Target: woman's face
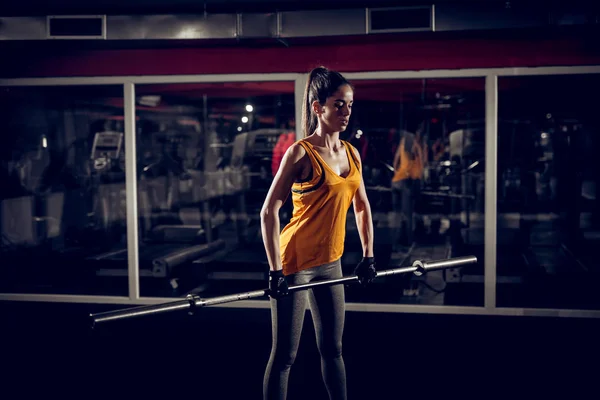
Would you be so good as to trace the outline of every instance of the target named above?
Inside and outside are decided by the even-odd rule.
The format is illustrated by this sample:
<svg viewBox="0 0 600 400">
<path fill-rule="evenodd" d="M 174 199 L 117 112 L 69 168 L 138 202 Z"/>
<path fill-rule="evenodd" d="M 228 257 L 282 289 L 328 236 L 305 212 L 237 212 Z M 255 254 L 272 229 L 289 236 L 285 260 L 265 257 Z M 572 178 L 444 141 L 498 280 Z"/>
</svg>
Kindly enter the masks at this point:
<svg viewBox="0 0 600 400">
<path fill-rule="evenodd" d="M 315 102 L 314 107 L 317 114 L 321 130 L 328 133 L 335 132 L 341 132 L 345 131 L 349 123 L 349 120 L 353 103 L 353 89 L 348 85 L 342 85 L 333 95 L 327 98 L 325 104 L 321 104 Z"/>
</svg>

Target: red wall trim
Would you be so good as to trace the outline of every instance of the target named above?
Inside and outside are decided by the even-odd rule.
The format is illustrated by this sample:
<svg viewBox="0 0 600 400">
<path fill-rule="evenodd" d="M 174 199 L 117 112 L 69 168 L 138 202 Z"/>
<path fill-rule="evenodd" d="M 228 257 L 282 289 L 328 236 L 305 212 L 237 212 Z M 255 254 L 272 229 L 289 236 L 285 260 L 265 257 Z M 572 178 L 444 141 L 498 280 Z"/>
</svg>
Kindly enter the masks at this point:
<svg viewBox="0 0 600 400">
<path fill-rule="evenodd" d="M 600 53 L 585 40 L 571 35 L 570 37 L 536 38 L 457 38 L 435 39 L 430 36 L 425 39 L 400 37 L 379 42 L 351 41 L 347 38 L 336 43 L 330 39 L 322 45 L 318 40 L 309 45 L 297 45 L 260 48 L 241 47 L 203 48 L 115 49 L 72 50 L 33 52 L 19 51 L 9 57 L 11 63 L 0 63 L 0 77 L 97 76 L 256 73 L 306 72 L 316 65 L 325 65 L 331 68 L 349 72 L 393 70 L 453 69 L 476 68 L 600 65 Z"/>
</svg>

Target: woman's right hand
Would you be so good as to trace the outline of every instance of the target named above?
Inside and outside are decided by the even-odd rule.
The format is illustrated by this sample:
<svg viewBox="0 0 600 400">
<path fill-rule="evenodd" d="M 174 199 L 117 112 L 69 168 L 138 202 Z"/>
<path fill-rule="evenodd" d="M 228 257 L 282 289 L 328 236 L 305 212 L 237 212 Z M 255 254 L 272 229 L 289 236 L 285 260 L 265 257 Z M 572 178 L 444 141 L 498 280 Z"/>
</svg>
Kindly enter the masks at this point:
<svg viewBox="0 0 600 400">
<path fill-rule="evenodd" d="M 282 270 L 270 270 L 269 275 L 269 296 L 275 299 L 280 298 L 289 294 L 287 282 Z"/>
</svg>

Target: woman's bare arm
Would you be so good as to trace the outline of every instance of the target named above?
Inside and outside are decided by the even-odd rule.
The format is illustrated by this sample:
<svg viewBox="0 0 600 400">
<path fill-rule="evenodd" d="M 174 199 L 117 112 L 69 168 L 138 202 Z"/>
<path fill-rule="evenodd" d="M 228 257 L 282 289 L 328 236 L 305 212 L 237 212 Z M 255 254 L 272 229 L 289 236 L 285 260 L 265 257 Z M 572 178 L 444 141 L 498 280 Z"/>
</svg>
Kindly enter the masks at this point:
<svg viewBox="0 0 600 400">
<path fill-rule="evenodd" d="M 302 171 L 302 160 L 306 153 L 303 147 L 298 144 L 294 144 L 287 150 L 282 159 L 279 170 L 274 178 L 266 197 L 260 213 L 261 221 L 261 232 L 270 268 L 273 271 L 282 270 L 280 248 L 280 229 L 279 210 L 287 198 L 294 182 L 300 175 Z"/>
<path fill-rule="evenodd" d="M 363 249 L 363 257 L 374 257 L 373 241 L 374 231 L 373 227 L 372 214 L 369 201 L 366 192 L 364 181 L 361 176 L 360 185 L 353 199 L 353 204 L 356 222 Z M 361 160 L 358 151 L 352 147 L 352 150 L 359 161 Z"/>
</svg>

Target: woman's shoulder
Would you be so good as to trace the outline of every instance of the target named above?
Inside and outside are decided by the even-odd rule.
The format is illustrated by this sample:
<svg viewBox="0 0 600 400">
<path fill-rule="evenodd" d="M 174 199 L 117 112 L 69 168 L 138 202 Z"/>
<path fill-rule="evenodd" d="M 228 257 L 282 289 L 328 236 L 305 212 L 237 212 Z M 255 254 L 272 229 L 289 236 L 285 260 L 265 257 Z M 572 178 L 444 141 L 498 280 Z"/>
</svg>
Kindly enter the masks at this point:
<svg viewBox="0 0 600 400">
<path fill-rule="evenodd" d="M 348 141 L 342 140 L 340 141 L 346 145 L 348 149 L 354 153 L 354 155 L 360 159 L 360 154 L 357 148 Z"/>
<path fill-rule="evenodd" d="M 306 150 L 303 144 L 306 141 L 303 139 L 295 141 L 292 145 L 291 145 L 287 151 L 290 158 L 298 160 L 299 159 L 306 155 Z"/>
<path fill-rule="evenodd" d="M 355 147 L 350 141 L 342 139 L 339 140 L 350 148 L 355 148 Z"/>
</svg>

